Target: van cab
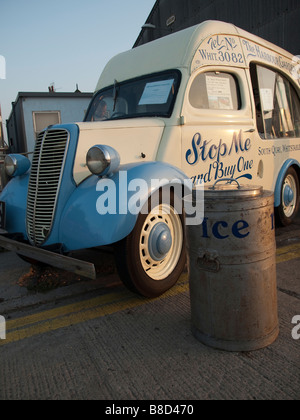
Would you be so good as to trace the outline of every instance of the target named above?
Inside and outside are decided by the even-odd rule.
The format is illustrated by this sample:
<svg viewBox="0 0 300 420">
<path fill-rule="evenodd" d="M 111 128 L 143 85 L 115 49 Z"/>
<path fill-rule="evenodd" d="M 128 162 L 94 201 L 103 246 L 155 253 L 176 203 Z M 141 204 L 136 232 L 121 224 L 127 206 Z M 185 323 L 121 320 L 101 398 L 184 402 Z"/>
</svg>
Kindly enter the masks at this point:
<svg viewBox="0 0 300 420">
<path fill-rule="evenodd" d="M 67 255 L 70 251 L 107 245 L 114 246 L 119 273 L 126 286 L 144 296 L 153 297 L 162 294 L 176 283 L 184 268 L 186 259 L 184 211 L 177 211 L 175 203 L 184 200 L 177 185 L 186 186 L 189 179 L 194 187 L 213 184 L 224 179 L 234 179 L 241 183 L 261 185 L 267 190 L 274 191 L 277 222 L 286 225 L 291 223 L 299 208 L 300 148 L 300 60 L 279 48 L 230 24 L 214 21 L 208 21 L 118 55 L 109 62 L 102 73 L 83 122 L 47 127 L 38 137 L 32 162 L 22 156 L 11 155 L 6 158 L 6 171 L 12 178 L 0 196 L 1 229 L 0 246 L 13 250 L 24 257 L 58 266 L 92 277 L 95 271 L 86 263 L 70 259 Z M 169 189 L 169 200 L 161 192 L 166 185 Z"/>
</svg>

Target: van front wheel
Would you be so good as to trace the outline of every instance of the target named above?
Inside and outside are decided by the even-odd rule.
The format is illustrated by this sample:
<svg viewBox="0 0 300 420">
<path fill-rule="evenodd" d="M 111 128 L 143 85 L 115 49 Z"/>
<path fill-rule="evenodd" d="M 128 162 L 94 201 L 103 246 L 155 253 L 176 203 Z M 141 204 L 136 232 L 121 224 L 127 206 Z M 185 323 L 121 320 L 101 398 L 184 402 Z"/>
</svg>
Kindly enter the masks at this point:
<svg viewBox="0 0 300 420">
<path fill-rule="evenodd" d="M 148 214 L 140 214 L 133 232 L 126 238 L 117 244 L 115 248 L 117 266 L 119 274 L 123 282 L 130 290 L 143 296 L 151 298 L 159 296 L 172 287 L 178 280 L 185 266 L 186 260 L 184 225 L 184 218 L 183 214 L 177 214 L 172 204 L 167 204 L 161 203 Z"/>
<path fill-rule="evenodd" d="M 276 218 L 280 225 L 287 226 L 291 224 L 296 216 L 298 212 L 299 208 L 299 181 L 298 176 L 294 168 L 290 167 L 286 173 L 282 184 L 281 191 L 281 202 L 280 206 L 276 210 Z"/>
</svg>

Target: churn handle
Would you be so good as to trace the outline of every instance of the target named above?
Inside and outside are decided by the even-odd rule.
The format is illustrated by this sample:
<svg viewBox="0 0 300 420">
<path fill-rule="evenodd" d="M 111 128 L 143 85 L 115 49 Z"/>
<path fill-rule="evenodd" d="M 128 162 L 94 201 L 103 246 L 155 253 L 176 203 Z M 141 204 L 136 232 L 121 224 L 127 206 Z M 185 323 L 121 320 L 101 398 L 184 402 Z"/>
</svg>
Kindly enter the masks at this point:
<svg viewBox="0 0 300 420">
<path fill-rule="evenodd" d="M 238 189 L 241 189 L 241 185 L 240 184 L 236 179 L 232 178 L 224 178 L 217 180 L 213 186 L 212 189 L 214 190 L 217 183 L 221 182 L 222 181 L 227 181 L 228 185 L 229 184 L 233 182 L 236 182 L 238 186 Z"/>
</svg>

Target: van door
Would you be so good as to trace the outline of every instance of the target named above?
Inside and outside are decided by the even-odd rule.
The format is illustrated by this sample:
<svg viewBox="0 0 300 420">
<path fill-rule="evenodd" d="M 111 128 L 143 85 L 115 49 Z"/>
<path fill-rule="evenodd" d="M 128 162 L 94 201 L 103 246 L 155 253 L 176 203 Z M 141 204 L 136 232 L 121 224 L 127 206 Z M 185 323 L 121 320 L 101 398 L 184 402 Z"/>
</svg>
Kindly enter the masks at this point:
<svg viewBox="0 0 300 420">
<path fill-rule="evenodd" d="M 238 179 L 242 183 L 251 183 L 257 173 L 257 154 L 255 138 L 256 127 L 253 119 L 249 87 L 244 69 L 227 67 L 209 67 L 198 71 L 193 74 L 188 85 L 183 106 L 184 125 L 182 129 L 182 168 L 187 175 L 192 178 L 195 184 L 203 182 L 210 185 L 221 179 L 228 178 Z"/>
<path fill-rule="evenodd" d="M 250 70 L 255 106 L 258 137 L 258 154 L 260 161 L 260 170 L 264 188 L 275 192 L 275 205 L 278 209 L 277 214 L 277 220 L 284 225 L 290 224 L 297 213 L 299 208 L 300 142 L 300 111 L 299 88 L 282 73 L 272 68 L 258 64 L 250 63 Z"/>
</svg>

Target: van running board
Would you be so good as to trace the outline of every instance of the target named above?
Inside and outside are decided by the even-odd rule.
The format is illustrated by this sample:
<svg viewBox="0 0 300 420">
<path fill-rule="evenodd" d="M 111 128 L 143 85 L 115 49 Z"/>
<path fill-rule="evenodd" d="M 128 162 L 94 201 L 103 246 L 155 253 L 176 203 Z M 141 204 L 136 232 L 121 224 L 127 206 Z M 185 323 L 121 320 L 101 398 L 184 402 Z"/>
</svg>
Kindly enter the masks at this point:
<svg viewBox="0 0 300 420">
<path fill-rule="evenodd" d="M 57 268 L 65 270 L 90 279 L 96 279 L 96 272 L 94 264 L 84 261 L 76 259 L 39 248 L 13 240 L 0 235 L 0 246 L 10 251 L 16 252 L 16 253 L 21 255 Z"/>
</svg>

